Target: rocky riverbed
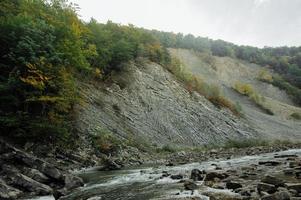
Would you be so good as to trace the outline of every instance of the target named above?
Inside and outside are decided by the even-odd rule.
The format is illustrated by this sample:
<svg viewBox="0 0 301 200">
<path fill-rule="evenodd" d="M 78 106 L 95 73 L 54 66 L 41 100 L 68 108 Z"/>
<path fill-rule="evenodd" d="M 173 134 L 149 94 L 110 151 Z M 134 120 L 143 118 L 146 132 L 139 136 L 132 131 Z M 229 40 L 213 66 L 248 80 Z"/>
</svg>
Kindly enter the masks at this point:
<svg viewBox="0 0 301 200">
<path fill-rule="evenodd" d="M 135 168 L 115 170 L 111 171 L 100 171 L 96 168 L 87 169 L 75 172 L 75 175 L 81 177 L 85 183 L 84 186 L 76 189 L 70 194 L 60 198 L 63 200 L 76 200 L 80 199 L 89 200 L 130 200 L 153 199 L 170 200 L 174 199 L 187 200 L 219 199 L 222 200 L 259 199 L 270 200 L 284 200 L 288 199 L 296 200 L 301 199 L 301 149 L 293 149 L 281 150 L 280 147 L 255 147 L 257 148 L 237 149 L 231 149 L 223 150 L 225 156 L 218 156 L 222 150 L 212 150 L 205 153 L 212 156 L 210 160 L 201 161 L 206 158 L 199 157 L 200 161 L 184 164 L 179 164 L 180 157 L 184 154 L 189 157 L 189 155 L 194 155 L 192 160 L 196 159 L 196 152 L 192 153 L 180 152 L 169 156 L 164 165 L 154 165 Z M 46 199 L 54 199 L 51 195 Z"/>
</svg>

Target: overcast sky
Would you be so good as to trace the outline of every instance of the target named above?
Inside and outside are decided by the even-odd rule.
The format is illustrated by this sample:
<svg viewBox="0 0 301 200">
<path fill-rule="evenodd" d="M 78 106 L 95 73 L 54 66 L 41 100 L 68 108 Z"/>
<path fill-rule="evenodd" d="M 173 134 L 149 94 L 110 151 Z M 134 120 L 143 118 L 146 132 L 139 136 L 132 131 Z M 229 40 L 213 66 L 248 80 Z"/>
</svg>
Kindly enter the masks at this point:
<svg viewBox="0 0 301 200">
<path fill-rule="evenodd" d="M 81 9 L 79 13 L 86 22 L 92 17 L 101 22 L 105 22 L 109 20 L 119 23 L 126 24 L 130 23 L 140 27 L 167 31 L 187 33 L 192 33 L 193 35 L 207 37 L 214 39 L 221 39 L 238 44 L 249 45 L 261 47 L 266 46 L 301 46 L 301 0 L 70 0 L 78 4 Z"/>
</svg>

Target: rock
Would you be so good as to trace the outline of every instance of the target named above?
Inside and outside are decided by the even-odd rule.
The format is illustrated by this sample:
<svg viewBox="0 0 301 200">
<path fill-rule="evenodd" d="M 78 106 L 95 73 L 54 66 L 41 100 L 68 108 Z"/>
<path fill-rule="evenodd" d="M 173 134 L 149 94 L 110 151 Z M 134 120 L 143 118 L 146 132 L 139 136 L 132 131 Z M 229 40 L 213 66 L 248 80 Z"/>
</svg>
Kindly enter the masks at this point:
<svg viewBox="0 0 301 200">
<path fill-rule="evenodd" d="M 104 162 L 104 168 L 103 166 L 102 170 L 118 170 L 122 168 L 123 167 L 119 164 L 117 164 L 117 162 L 111 159 L 106 159 Z"/>
<path fill-rule="evenodd" d="M 283 172 L 285 175 L 293 175 L 294 174 L 294 170 L 290 168 L 286 169 L 284 169 Z"/>
<path fill-rule="evenodd" d="M 276 187 L 274 185 L 265 183 L 258 183 L 257 187 L 258 193 L 265 192 L 269 193 L 270 194 L 276 192 Z"/>
<path fill-rule="evenodd" d="M 162 177 L 167 177 L 171 175 L 166 171 L 162 171 Z"/>
<path fill-rule="evenodd" d="M 287 155 L 275 155 L 274 158 L 294 158 L 299 157 L 297 155 L 293 154 L 289 154 Z"/>
<path fill-rule="evenodd" d="M 261 198 L 261 200 L 290 200 L 290 196 L 288 192 L 282 191 L 280 192 L 276 192 L 275 194 L 271 195 L 266 195 Z"/>
<path fill-rule="evenodd" d="M 242 185 L 240 183 L 236 182 L 234 182 L 230 181 L 226 183 L 226 188 L 236 190 L 234 189 L 241 188 L 242 188 Z"/>
<path fill-rule="evenodd" d="M 183 175 L 179 174 L 175 175 L 171 175 L 170 178 L 173 179 L 183 179 Z"/>
<path fill-rule="evenodd" d="M 40 171 L 47 176 L 55 180 L 60 182 L 63 181 L 63 176 L 60 170 L 59 170 L 55 167 L 47 163 L 43 163 L 39 168 Z"/>
<path fill-rule="evenodd" d="M 16 173 L 18 174 L 10 174 L 8 178 L 9 179 L 8 183 L 11 185 L 15 186 L 18 188 L 22 188 L 26 191 L 33 192 L 37 195 L 48 195 L 53 193 L 53 190 L 48 186 L 44 184 L 38 182 L 22 174 Z"/>
<path fill-rule="evenodd" d="M 185 180 L 184 183 L 184 188 L 187 190 L 193 190 L 197 189 L 198 186 L 197 185 L 193 180 L 187 179 L 189 180 Z"/>
<path fill-rule="evenodd" d="M 260 181 L 264 183 L 271 184 L 277 187 L 284 186 L 284 181 L 276 177 L 269 175 L 267 175 Z"/>
<path fill-rule="evenodd" d="M 71 175 L 65 175 L 64 181 L 65 183 L 65 187 L 67 190 L 71 190 L 75 188 L 77 188 L 83 186 L 84 184 L 83 180 L 79 177 Z"/>
<path fill-rule="evenodd" d="M 7 185 L 6 184 L 3 180 L 0 179 L 0 199 L 2 200 L 17 199 L 22 193 L 21 191 L 17 189 Z"/>
<path fill-rule="evenodd" d="M 23 170 L 23 173 L 27 176 L 38 182 L 43 183 L 49 183 L 50 181 L 51 180 L 39 171 L 35 169 L 34 169 L 27 168 Z"/>
<path fill-rule="evenodd" d="M 291 189 L 295 190 L 299 193 L 301 193 L 301 183 L 285 183 L 285 187 L 289 190 Z"/>
<path fill-rule="evenodd" d="M 56 200 L 60 198 L 61 197 L 66 196 L 68 193 L 66 188 L 62 188 L 64 189 L 54 190 L 53 195 Z"/>
<path fill-rule="evenodd" d="M 261 165 L 272 166 L 276 166 L 281 164 L 281 162 L 275 161 L 261 161 L 257 164 Z"/>
<path fill-rule="evenodd" d="M 195 181 L 200 181 L 204 179 L 204 176 L 205 172 L 203 171 L 198 170 L 200 169 L 193 169 L 191 172 L 190 179 L 191 179 Z"/>
<path fill-rule="evenodd" d="M 225 173 L 213 172 L 208 172 L 206 175 L 205 181 L 211 181 L 215 179 L 215 178 L 224 179 L 228 177 L 229 175 Z"/>
</svg>

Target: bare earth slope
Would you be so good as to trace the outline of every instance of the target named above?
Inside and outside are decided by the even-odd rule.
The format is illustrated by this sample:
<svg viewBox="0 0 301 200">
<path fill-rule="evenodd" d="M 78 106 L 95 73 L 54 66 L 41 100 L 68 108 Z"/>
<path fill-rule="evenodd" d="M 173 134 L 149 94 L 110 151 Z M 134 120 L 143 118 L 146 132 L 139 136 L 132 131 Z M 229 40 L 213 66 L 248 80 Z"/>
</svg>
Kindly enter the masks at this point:
<svg viewBox="0 0 301 200">
<path fill-rule="evenodd" d="M 112 80 L 113 84 L 97 87 L 90 84 L 81 84 L 81 92 L 85 98 L 85 102 L 83 106 L 79 106 L 78 130 L 83 133 L 96 134 L 101 129 L 106 128 L 110 130 L 118 136 L 122 138 L 136 138 L 142 142 L 161 146 L 167 144 L 182 146 L 187 146 L 223 142 L 227 139 L 244 138 L 255 137 L 257 133 L 243 119 L 239 119 L 227 110 L 221 110 L 212 105 L 208 100 L 197 94 L 191 94 L 175 79 L 176 78 L 161 66 L 154 63 L 146 63 L 140 66 L 133 64 L 129 66 L 126 72 L 122 72 L 112 76 Z"/>
<path fill-rule="evenodd" d="M 194 73 L 199 75 L 209 83 L 219 85 L 223 90 L 225 96 L 226 96 L 234 102 L 239 102 L 247 119 L 254 129 L 255 129 L 260 133 L 261 137 L 265 137 L 271 139 L 301 139 L 301 122 L 291 119 L 290 115 L 295 112 L 301 113 L 301 109 L 294 104 L 285 92 L 270 84 L 262 82 L 257 79 L 259 73 L 262 67 L 252 64 L 226 57 L 217 57 L 182 49 L 170 49 L 172 56 L 179 58 L 184 65 Z M 232 89 L 231 88 L 237 81 L 250 84 L 258 94 L 265 97 L 264 106 L 273 111 L 274 115 L 268 115 L 260 109 L 248 98 L 239 94 Z"/>
</svg>

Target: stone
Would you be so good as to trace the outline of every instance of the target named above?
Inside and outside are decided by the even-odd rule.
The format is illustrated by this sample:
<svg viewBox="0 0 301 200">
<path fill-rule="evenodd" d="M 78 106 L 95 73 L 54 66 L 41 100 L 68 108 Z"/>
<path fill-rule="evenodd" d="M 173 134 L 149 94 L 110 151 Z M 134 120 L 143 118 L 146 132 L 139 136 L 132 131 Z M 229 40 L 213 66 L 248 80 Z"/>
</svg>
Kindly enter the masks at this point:
<svg viewBox="0 0 301 200">
<path fill-rule="evenodd" d="M 84 184 L 83 180 L 82 179 L 82 178 L 76 176 L 70 175 L 65 175 L 64 181 L 65 183 L 65 187 L 67 190 L 71 190 L 75 188 L 82 187 Z"/>
<path fill-rule="evenodd" d="M 48 186 L 44 184 L 38 182 L 22 174 L 18 174 L 11 174 L 9 177 L 9 184 L 13 186 L 15 186 L 19 188 L 23 188 L 26 191 L 32 192 L 36 194 L 37 195 L 48 195 L 53 193 L 53 189 Z"/>
<path fill-rule="evenodd" d="M 205 178 L 204 177 L 205 172 L 203 171 L 198 170 L 200 169 L 193 169 L 191 172 L 190 179 L 194 180 L 195 181 L 201 181 Z"/>
<path fill-rule="evenodd" d="M 197 185 L 193 180 L 189 179 L 187 180 L 185 180 L 184 183 L 184 188 L 187 190 L 195 190 L 199 187 Z"/>
<path fill-rule="evenodd" d="M 292 190 L 290 189 L 295 190 L 299 193 L 301 193 L 301 183 L 285 183 L 285 187 L 289 190 Z"/>
<path fill-rule="evenodd" d="M 289 169 L 284 169 L 283 172 L 285 175 L 293 175 L 294 173 L 294 169 L 288 168 Z"/>
<path fill-rule="evenodd" d="M 33 169 L 27 168 L 23 170 L 23 173 L 27 176 L 38 182 L 43 183 L 49 183 L 50 181 L 50 179 L 42 173 L 39 171 L 35 169 Z"/>
<path fill-rule="evenodd" d="M 17 189 L 7 185 L 1 178 L 0 180 L 0 199 L 4 200 L 17 199 L 19 198 L 22 193 L 21 191 Z"/>
<path fill-rule="evenodd" d="M 272 166 L 276 166 L 281 164 L 281 162 L 275 161 L 261 161 L 257 164 L 261 165 Z"/>
<path fill-rule="evenodd" d="M 269 193 L 270 194 L 276 192 L 276 187 L 274 185 L 265 183 L 258 183 L 257 188 L 258 193 L 265 192 Z"/>
<path fill-rule="evenodd" d="M 266 175 L 261 181 L 261 182 L 274 185 L 277 187 L 284 186 L 284 181 L 274 176 L 268 175 Z"/>
<path fill-rule="evenodd" d="M 173 179 L 177 180 L 178 179 L 183 179 L 183 175 L 179 174 L 175 175 L 171 175 L 170 178 Z"/>
<path fill-rule="evenodd" d="M 56 200 L 61 198 L 62 197 L 67 195 L 68 193 L 66 188 L 61 188 L 63 189 L 55 190 L 54 189 L 53 195 Z"/>
<path fill-rule="evenodd" d="M 225 173 L 213 172 L 208 172 L 206 175 L 205 181 L 211 181 L 215 179 L 215 178 L 224 179 L 228 177 L 229 175 Z"/>
<path fill-rule="evenodd" d="M 290 200 L 290 196 L 288 192 L 282 191 L 281 192 L 277 192 L 274 194 L 270 195 L 266 195 L 261 198 L 261 200 Z"/>
<path fill-rule="evenodd" d="M 43 163 L 39 168 L 39 171 L 46 175 L 47 176 L 55 180 L 61 182 L 59 181 L 63 181 L 63 175 L 60 170 L 59 170 L 55 167 L 47 163 Z"/>
<path fill-rule="evenodd" d="M 237 182 L 234 182 L 230 181 L 226 183 L 226 188 L 229 189 L 233 189 L 234 190 L 238 188 L 242 188 L 242 184 L 241 184 Z"/>
</svg>

